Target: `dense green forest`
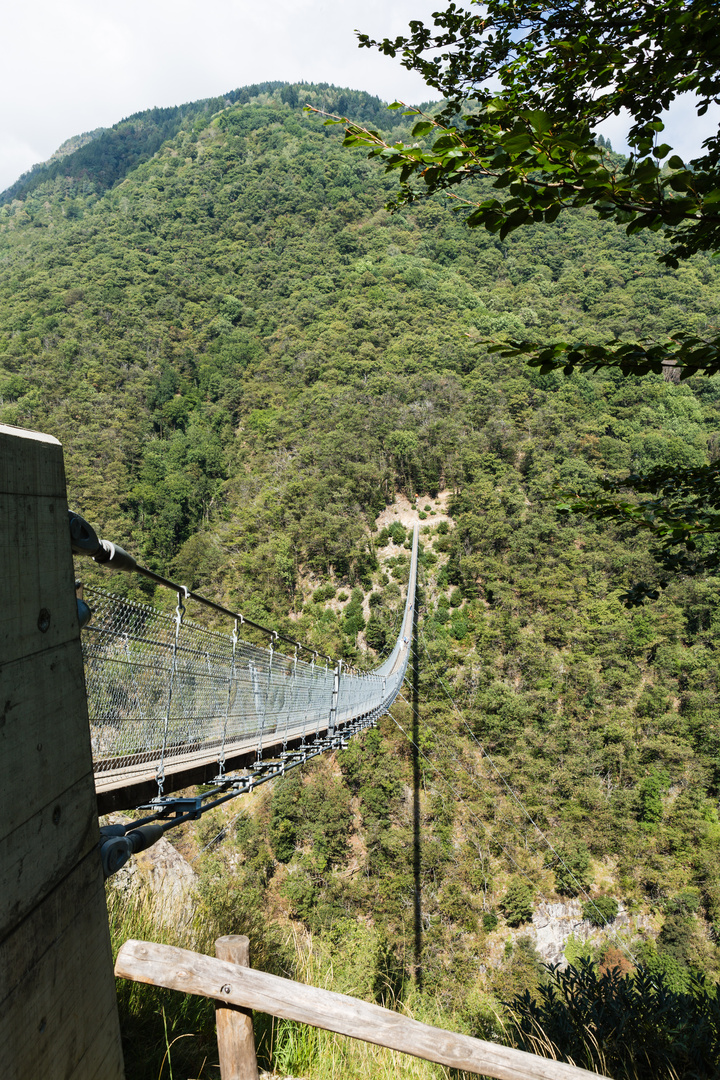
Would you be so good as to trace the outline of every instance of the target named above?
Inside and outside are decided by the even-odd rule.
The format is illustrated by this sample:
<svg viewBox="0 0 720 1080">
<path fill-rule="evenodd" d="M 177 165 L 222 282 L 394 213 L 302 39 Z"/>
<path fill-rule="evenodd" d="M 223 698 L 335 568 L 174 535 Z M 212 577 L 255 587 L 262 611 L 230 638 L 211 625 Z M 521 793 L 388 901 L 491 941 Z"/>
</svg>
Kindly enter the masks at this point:
<svg viewBox="0 0 720 1080">
<path fill-rule="evenodd" d="M 421 512 L 420 743 L 422 957 L 414 955 L 411 712 L 406 703 L 339 756 L 284 780 L 240 813 L 224 841 L 201 858 L 199 914 L 238 933 L 247 925 L 269 966 L 293 967 L 252 920 L 259 910 L 276 929 L 294 927 L 346 961 L 346 988 L 383 1001 L 413 998 L 423 1017 L 442 1007 L 469 1031 L 497 1038 L 501 1006 L 525 990 L 540 1010 L 547 981 L 528 923 L 538 903 L 579 898 L 589 919 L 611 925 L 592 948 L 572 938 L 565 955 L 600 972 L 624 952 L 682 996 L 720 978 L 720 708 L 715 636 L 720 582 L 712 577 L 676 580 L 655 603 L 628 611 L 620 597 L 638 579 L 652 584 L 658 574 L 645 534 L 558 515 L 562 489 L 656 465 L 704 465 L 720 452 L 718 379 L 623 378 L 617 371 L 543 375 L 487 352 L 488 338 L 576 336 L 590 343 L 702 330 L 718 321 L 720 277 L 712 260 L 697 255 L 675 271 L 657 264 L 653 235 L 629 237 L 583 210 L 504 239 L 469 232 L 439 200 L 390 214 L 383 208 L 392 186 L 376 166 L 342 149 L 339 132 L 302 111 L 304 102 L 382 126 L 392 138 L 406 135 L 402 119 L 369 96 L 331 87 L 267 84 L 180 108 L 135 116 L 17 182 L 0 209 L 0 422 L 49 431 L 64 442 L 70 504 L 149 566 L 324 649 L 371 667 L 394 635 L 409 563 L 405 528 L 378 528 L 377 518 L 401 493 Z M 174 602 L 144 582 L 113 576 L 109 588 L 161 604 Z M 203 848 L 223 824 L 215 819 L 183 841 Z M 108 577 L 83 565 L 84 578 L 108 585 Z M 411 980 L 419 958 L 423 991 Z"/>
</svg>

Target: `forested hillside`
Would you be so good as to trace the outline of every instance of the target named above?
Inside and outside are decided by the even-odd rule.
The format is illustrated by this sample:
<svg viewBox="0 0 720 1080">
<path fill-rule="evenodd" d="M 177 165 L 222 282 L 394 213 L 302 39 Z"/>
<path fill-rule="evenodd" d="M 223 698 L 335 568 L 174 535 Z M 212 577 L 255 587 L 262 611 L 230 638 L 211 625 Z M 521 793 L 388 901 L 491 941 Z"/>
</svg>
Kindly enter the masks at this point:
<svg viewBox="0 0 720 1080">
<path fill-rule="evenodd" d="M 646 537 L 558 515 L 561 489 L 657 464 L 706 464 L 720 448 L 718 379 L 623 378 L 618 372 L 544 376 L 489 354 L 482 341 L 505 336 L 570 336 L 590 342 L 702 329 L 718 320 L 719 270 L 699 255 L 674 272 L 657 264 L 651 235 L 631 238 L 582 211 L 502 241 L 467 231 L 440 202 L 386 213 L 390 184 L 375 166 L 341 149 L 338 131 L 301 112 L 304 101 L 389 128 L 399 120 L 368 96 L 332 88 L 271 84 L 159 115 L 133 117 L 15 185 L 0 212 L 0 421 L 50 432 L 64 443 L 71 505 L 147 565 L 335 653 L 371 666 L 393 634 L 408 565 L 404 528 L 378 529 L 377 518 L 400 492 L 420 511 L 423 530 L 419 724 L 424 989 L 475 1031 L 488 1033 L 497 1004 L 544 978 L 525 926 L 538 902 L 573 897 L 644 918 L 621 933 L 633 954 L 683 992 L 696 974 L 720 977 L 715 925 L 720 926 L 720 718 L 716 639 L 720 582 L 714 578 L 677 580 L 651 605 L 628 611 L 619 597 L 635 581 L 656 579 Z M 368 963 L 358 993 L 403 995 L 413 969 L 412 760 L 408 738 L 388 719 L 334 760 L 286 780 L 239 818 L 229 839 L 203 857 L 203 904 L 234 926 L 258 909 L 282 927 L 292 920 L 341 953 L 351 940 Z M 148 597 L 147 583 L 115 576 L 111 590 Z M 411 710 L 401 703 L 394 716 L 410 732 Z"/>
</svg>

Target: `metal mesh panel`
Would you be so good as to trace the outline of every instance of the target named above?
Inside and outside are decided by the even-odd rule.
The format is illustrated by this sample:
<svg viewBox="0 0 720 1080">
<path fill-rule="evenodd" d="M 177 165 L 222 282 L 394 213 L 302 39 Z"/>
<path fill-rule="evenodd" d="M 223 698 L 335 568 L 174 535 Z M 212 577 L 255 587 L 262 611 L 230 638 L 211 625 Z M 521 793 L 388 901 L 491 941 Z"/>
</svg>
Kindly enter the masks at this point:
<svg viewBox="0 0 720 1080">
<path fill-rule="evenodd" d="M 333 702 L 335 671 L 210 630 L 188 619 L 87 587 L 84 595 L 94 614 L 82 634 L 95 775 L 135 773 L 142 765 L 146 774 L 192 756 L 197 760 L 223 760 L 226 752 L 249 748 L 261 751 L 266 740 L 276 744 L 292 737 L 320 735 L 327 731 Z M 405 672 L 406 662 L 390 674 L 340 675 L 335 716 L 337 726 L 382 709 L 394 699 Z"/>
</svg>

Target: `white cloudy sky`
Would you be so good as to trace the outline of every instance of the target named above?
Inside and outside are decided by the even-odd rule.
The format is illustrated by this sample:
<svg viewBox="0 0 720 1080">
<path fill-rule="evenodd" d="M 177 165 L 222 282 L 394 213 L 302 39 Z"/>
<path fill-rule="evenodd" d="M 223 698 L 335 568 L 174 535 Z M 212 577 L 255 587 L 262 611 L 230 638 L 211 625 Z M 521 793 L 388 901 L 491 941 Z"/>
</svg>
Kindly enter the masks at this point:
<svg viewBox="0 0 720 1080">
<path fill-rule="evenodd" d="M 10 4 L 3 13 L 3 56 L 0 74 L 2 109 L 0 113 L 0 192 L 35 162 L 46 160 L 67 137 L 101 126 L 109 126 L 131 113 L 155 106 L 169 106 L 220 94 L 243 85 L 266 80 L 322 81 L 372 92 L 386 99 L 428 99 L 423 82 L 392 60 L 356 46 L 355 28 L 381 38 L 403 32 L 412 18 L 426 19 L 439 6 L 437 0 L 276 0 L 122 0 L 33 0 L 32 4 Z"/>
<path fill-rule="evenodd" d="M 377 37 L 392 36 L 405 30 L 411 18 L 428 21 L 431 11 L 444 7 L 442 0 L 276 0 L 266 5 L 253 0 L 48 0 L 33 0 L 33 4 L 10 4 L 3 13 L 3 59 L 0 68 L 0 192 L 36 162 L 46 160 L 67 137 L 101 126 L 109 126 L 131 113 L 155 106 L 168 106 L 216 95 L 245 84 L 266 80 L 323 81 L 375 93 L 386 99 L 421 100 L 431 96 L 419 79 L 388 58 L 369 50 L 358 50 L 353 32 L 356 28 Z M 691 156 L 704 134 L 690 107 L 681 110 L 666 139 L 682 154 Z M 600 130 L 610 135 L 615 149 L 622 149 L 622 121 L 612 121 Z"/>
</svg>

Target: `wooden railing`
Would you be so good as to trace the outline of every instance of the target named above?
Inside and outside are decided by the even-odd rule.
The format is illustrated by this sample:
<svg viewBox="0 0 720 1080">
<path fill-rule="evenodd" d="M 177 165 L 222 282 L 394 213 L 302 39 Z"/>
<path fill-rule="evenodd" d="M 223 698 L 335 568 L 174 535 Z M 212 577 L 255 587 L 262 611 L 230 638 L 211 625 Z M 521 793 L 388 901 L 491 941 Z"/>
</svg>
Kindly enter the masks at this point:
<svg viewBox="0 0 720 1080">
<path fill-rule="evenodd" d="M 234 937 L 217 939 L 218 959 L 175 947 L 131 940 L 122 945 L 114 971 L 120 977 L 215 999 L 218 1019 L 217 1029 L 222 1080 L 255 1080 L 257 1073 L 250 1009 L 303 1023 L 402 1052 L 449 1067 L 502 1080 L 598 1080 L 598 1074 L 554 1060 L 430 1026 L 374 1004 L 251 969 L 247 964 L 247 938 Z"/>
</svg>

